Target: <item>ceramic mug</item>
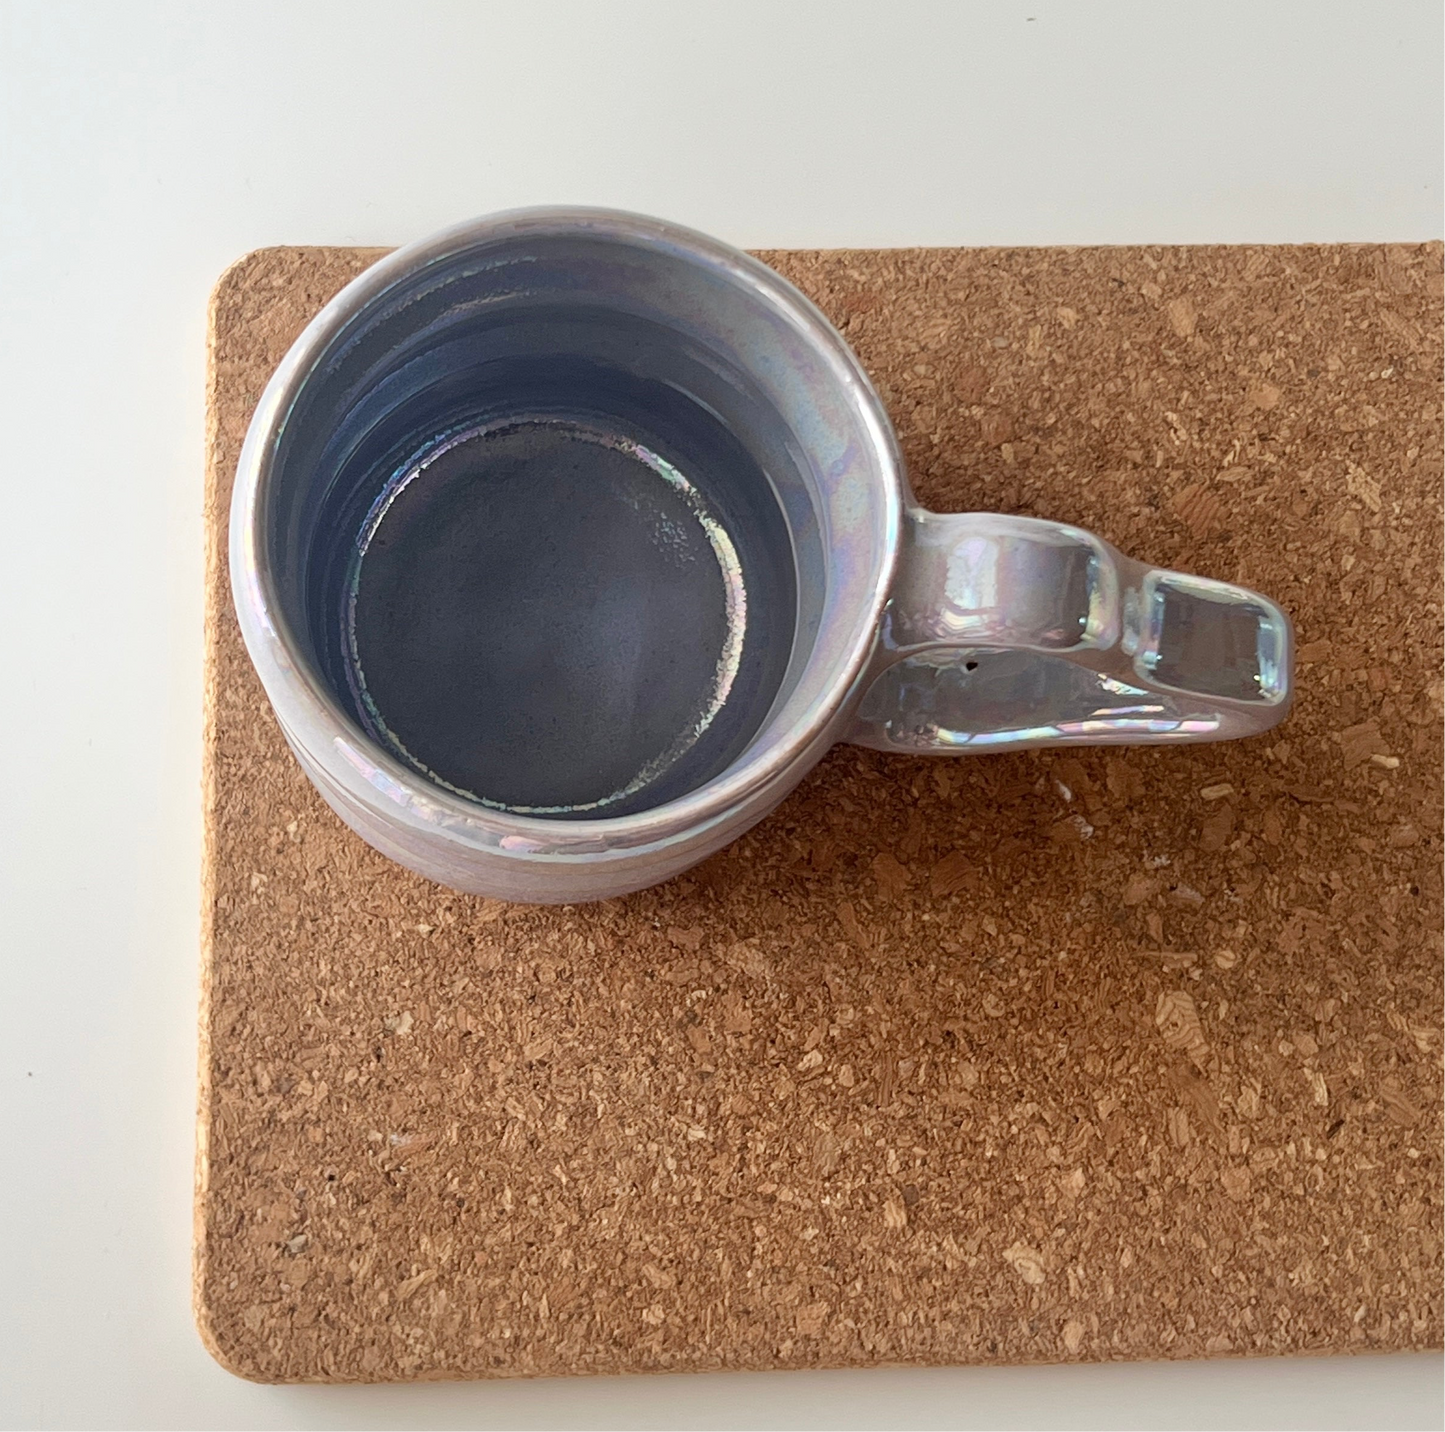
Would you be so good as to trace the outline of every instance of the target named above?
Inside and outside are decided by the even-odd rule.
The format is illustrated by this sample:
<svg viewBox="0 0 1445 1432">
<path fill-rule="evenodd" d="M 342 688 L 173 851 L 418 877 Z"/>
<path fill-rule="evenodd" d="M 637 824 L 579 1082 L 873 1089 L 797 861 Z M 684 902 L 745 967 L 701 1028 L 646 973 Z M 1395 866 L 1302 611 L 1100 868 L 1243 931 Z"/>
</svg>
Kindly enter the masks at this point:
<svg viewBox="0 0 1445 1432">
<path fill-rule="evenodd" d="M 607 210 L 532 209 L 476 220 L 390 254 L 323 308 L 285 357 L 257 405 L 239 463 L 231 516 L 231 579 L 244 640 L 289 743 L 326 802 L 367 842 L 414 871 L 464 891 L 528 902 L 573 903 L 622 894 L 670 878 L 714 853 L 773 809 L 837 740 L 912 754 L 960 754 L 1079 744 L 1187 743 L 1255 734 L 1282 720 L 1291 699 L 1291 627 L 1276 604 L 1239 586 L 1143 566 L 1078 527 L 1000 514 L 931 514 L 914 504 L 889 418 L 857 359 L 816 307 L 774 271 L 728 246 L 669 223 Z"/>
</svg>

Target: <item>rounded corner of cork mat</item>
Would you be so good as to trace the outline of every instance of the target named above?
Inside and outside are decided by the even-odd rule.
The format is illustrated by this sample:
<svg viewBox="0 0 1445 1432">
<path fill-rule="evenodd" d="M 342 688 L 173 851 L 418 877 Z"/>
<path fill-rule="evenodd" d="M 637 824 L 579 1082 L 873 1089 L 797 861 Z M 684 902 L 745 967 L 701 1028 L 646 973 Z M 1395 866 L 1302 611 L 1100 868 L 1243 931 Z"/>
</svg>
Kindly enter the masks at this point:
<svg viewBox="0 0 1445 1432">
<path fill-rule="evenodd" d="M 292 760 L 246 659 L 225 590 L 224 509 L 246 422 L 269 374 L 316 308 L 382 251 L 292 248 L 250 254 L 218 285 L 211 311 L 203 997 L 196 1259 L 198 1320 L 223 1366 L 260 1381 L 360 1381 L 667 1370 L 1150 1358 L 1438 1347 L 1441 1339 L 1441 246 L 767 252 L 763 256 L 816 300 L 863 358 L 893 416 L 920 501 L 937 509 L 994 509 L 1076 522 L 1148 560 L 1246 584 L 1278 598 L 1298 623 L 1299 699 L 1288 723 L 1261 739 L 1177 749 L 1078 750 L 925 761 L 839 746 L 768 820 L 688 876 L 619 901 L 546 910 L 463 896 L 412 876 L 363 845 L 322 805 Z"/>
</svg>

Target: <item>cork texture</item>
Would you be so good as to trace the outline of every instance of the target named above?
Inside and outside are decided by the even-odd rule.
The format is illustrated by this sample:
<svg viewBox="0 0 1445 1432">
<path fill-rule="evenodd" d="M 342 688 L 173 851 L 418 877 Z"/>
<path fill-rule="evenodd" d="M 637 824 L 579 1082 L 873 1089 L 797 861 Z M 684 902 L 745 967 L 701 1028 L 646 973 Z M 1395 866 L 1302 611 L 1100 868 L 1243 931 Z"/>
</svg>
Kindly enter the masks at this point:
<svg viewBox="0 0 1445 1432">
<path fill-rule="evenodd" d="M 243 650 L 226 590 L 225 511 L 245 425 L 269 373 L 311 314 L 381 251 L 281 248 L 250 255 L 221 279 L 211 313 L 203 1002 L 195 1278 L 200 1329 L 224 1366 L 260 1381 L 365 1381 L 660 1370 L 1181 1357 L 1439 1347 L 1441 1340 L 1441 248 L 1397 247 L 788 252 L 762 255 L 822 305 L 876 376 L 926 505 L 1044 515 L 1093 529 L 1133 555 L 1268 591 L 1298 622 L 1300 699 L 1288 724 L 1260 739 L 1216 746 L 917 760 L 839 746 L 768 821 L 684 879 L 598 907 L 528 908 L 454 894 L 389 864 L 333 818 L 291 759 Z"/>
</svg>

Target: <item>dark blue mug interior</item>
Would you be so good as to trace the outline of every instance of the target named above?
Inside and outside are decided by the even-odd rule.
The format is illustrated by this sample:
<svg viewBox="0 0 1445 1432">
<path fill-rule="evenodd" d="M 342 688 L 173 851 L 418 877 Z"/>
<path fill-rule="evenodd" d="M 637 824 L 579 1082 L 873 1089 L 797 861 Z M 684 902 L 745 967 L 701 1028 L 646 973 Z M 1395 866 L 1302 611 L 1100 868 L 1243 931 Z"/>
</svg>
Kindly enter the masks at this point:
<svg viewBox="0 0 1445 1432">
<path fill-rule="evenodd" d="M 709 333 L 706 283 L 695 292 L 688 267 L 584 236 L 562 235 L 456 256 L 408 275 L 354 316 L 313 367 L 281 427 L 267 514 L 268 559 L 282 611 L 320 680 L 369 737 L 440 786 L 496 809 L 569 819 L 612 817 L 648 809 L 698 788 L 738 759 L 784 694 L 823 597 L 826 564 L 804 448 L 740 354 Z"/>
</svg>

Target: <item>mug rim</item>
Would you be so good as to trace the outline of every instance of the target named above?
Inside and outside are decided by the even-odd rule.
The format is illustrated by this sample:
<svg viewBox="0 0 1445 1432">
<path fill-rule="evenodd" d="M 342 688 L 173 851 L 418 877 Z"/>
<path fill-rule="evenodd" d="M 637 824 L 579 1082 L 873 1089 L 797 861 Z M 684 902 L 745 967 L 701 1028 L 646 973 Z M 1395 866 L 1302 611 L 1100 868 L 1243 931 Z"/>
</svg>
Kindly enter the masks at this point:
<svg viewBox="0 0 1445 1432">
<path fill-rule="evenodd" d="M 388 253 L 344 286 L 303 329 L 271 376 L 252 414 L 237 467 L 231 505 L 229 541 L 232 593 L 246 646 L 269 696 L 278 684 L 303 704 L 308 728 L 343 755 L 345 770 L 327 772 L 353 786 L 353 795 L 459 842 L 502 854 L 606 857 L 704 828 L 773 784 L 819 743 L 869 666 L 899 559 L 906 487 L 898 441 L 878 393 L 846 341 L 816 305 L 779 273 L 739 249 L 684 226 L 623 210 L 578 206 L 536 206 L 505 211 L 459 223 Z M 261 561 L 267 493 L 284 422 L 315 368 L 344 329 L 396 284 L 430 265 L 491 240 L 581 233 L 656 249 L 708 266 L 782 314 L 820 356 L 869 437 L 877 510 L 869 520 L 881 524 L 880 559 L 845 652 L 803 720 L 794 720 L 767 749 L 748 748 L 718 776 L 682 796 L 635 814 L 582 820 L 520 815 L 471 802 L 420 775 L 372 738 L 333 696 L 291 632 L 267 564 Z M 288 720 L 277 710 L 284 732 L 292 738 Z"/>
</svg>

